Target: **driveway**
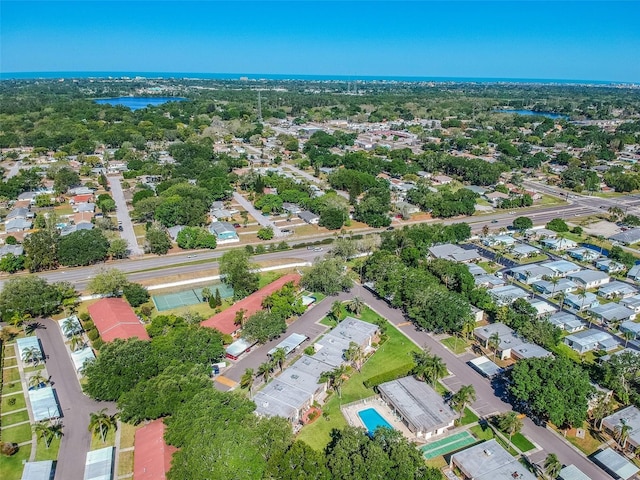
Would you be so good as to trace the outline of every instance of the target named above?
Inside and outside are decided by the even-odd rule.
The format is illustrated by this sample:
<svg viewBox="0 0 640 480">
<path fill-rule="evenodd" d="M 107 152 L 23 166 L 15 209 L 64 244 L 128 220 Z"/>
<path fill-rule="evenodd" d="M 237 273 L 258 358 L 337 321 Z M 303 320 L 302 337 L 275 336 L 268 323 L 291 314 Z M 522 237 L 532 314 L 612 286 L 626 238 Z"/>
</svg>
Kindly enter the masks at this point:
<svg viewBox="0 0 640 480">
<path fill-rule="evenodd" d="M 270 227 L 273 229 L 275 237 L 280 237 L 284 236 L 280 228 L 275 225 L 275 223 L 266 218 L 261 212 L 254 208 L 254 206 L 238 192 L 234 192 L 233 195 L 234 199 L 261 225 L 264 227 Z"/>
<path fill-rule="evenodd" d="M 116 212 L 117 218 L 119 223 L 122 227 L 121 237 L 127 241 L 129 246 L 130 256 L 136 256 L 143 255 L 144 251 L 139 247 L 133 227 L 120 181 L 120 179 L 116 177 L 112 176 L 108 177 L 111 189 L 111 193 L 117 207 Z"/>
<path fill-rule="evenodd" d="M 55 479 L 66 480 L 83 479 L 86 455 L 90 448 L 91 435 L 88 430 L 90 413 L 99 411 L 105 407 L 113 415 L 116 411 L 115 403 L 109 402 L 97 402 L 84 395 L 79 384 L 72 361 L 64 344 L 57 322 L 50 319 L 38 320 L 42 326 L 36 330 L 37 336 L 41 342 L 46 360 L 46 366 L 52 385 L 56 392 L 62 414 L 63 432 L 55 475 Z"/>
</svg>

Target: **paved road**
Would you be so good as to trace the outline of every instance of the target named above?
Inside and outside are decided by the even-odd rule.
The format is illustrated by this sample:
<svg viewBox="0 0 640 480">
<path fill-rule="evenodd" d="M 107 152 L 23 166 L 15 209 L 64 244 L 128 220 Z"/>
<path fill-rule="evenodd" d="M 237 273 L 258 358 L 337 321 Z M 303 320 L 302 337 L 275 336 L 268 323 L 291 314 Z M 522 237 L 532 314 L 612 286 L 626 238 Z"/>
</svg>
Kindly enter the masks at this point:
<svg viewBox="0 0 640 480">
<path fill-rule="evenodd" d="M 138 245 L 132 222 L 128 210 L 120 180 L 118 177 L 108 176 L 111 189 L 112 196 L 117 205 L 116 213 L 119 223 L 122 227 L 121 237 L 127 241 L 129 245 L 130 256 L 136 256 L 143 255 L 144 251 Z"/>
<path fill-rule="evenodd" d="M 272 227 L 276 238 L 277 237 L 283 237 L 284 235 L 278 226 L 275 225 L 275 223 L 266 218 L 262 213 L 255 209 L 253 205 L 238 192 L 234 192 L 233 196 L 236 201 L 261 225 L 265 227 Z"/>
<path fill-rule="evenodd" d="M 283 163 L 283 168 L 286 168 L 299 175 L 306 179 L 310 183 L 318 185 L 324 189 L 328 188 L 321 180 L 291 164 Z M 342 190 L 335 190 L 337 194 L 348 200 L 349 200 L 349 194 Z"/>
<path fill-rule="evenodd" d="M 84 474 L 84 462 L 90 447 L 91 435 L 88 429 L 90 413 L 106 408 L 112 414 L 116 412 L 115 404 L 110 402 L 96 402 L 83 394 L 76 376 L 74 367 L 63 341 L 57 322 L 50 319 L 38 321 L 43 326 L 35 331 L 42 345 L 46 359 L 46 367 L 58 398 L 62 414 L 63 432 L 55 475 L 55 479 L 66 480 L 82 479 Z"/>
<path fill-rule="evenodd" d="M 6 175 L 6 179 L 9 179 L 17 175 L 21 169 L 23 165 L 22 161 L 16 161 L 7 172 Z"/>
</svg>

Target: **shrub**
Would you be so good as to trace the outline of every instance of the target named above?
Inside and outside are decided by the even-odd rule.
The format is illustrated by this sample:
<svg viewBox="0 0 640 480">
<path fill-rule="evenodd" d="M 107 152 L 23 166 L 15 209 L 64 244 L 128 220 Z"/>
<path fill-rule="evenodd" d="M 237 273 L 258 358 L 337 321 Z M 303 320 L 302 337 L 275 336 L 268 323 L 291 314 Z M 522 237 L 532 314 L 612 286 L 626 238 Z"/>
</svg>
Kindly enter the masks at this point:
<svg viewBox="0 0 640 480">
<path fill-rule="evenodd" d="M 88 330 L 87 333 L 88 338 L 93 342 L 93 341 L 97 340 L 100 336 L 98 331 L 94 328 L 95 329 Z"/>
<path fill-rule="evenodd" d="M 95 325 L 93 321 L 92 320 L 88 320 L 83 322 L 82 321 L 82 325 L 85 330 L 90 330 L 95 329 Z"/>
<path fill-rule="evenodd" d="M 105 343 L 101 338 L 98 338 L 92 342 L 92 345 L 95 350 L 100 350 L 101 348 Z"/>
<path fill-rule="evenodd" d="M 13 397 L 8 400 L 8 405 L 10 406 L 14 406 L 16 403 L 16 399 L 17 398 Z"/>
<path fill-rule="evenodd" d="M 315 354 L 315 348 L 312 344 L 304 349 L 304 354 L 311 356 L 311 355 Z"/>
<path fill-rule="evenodd" d="M 386 382 L 395 380 L 402 377 L 407 376 L 414 367 L 414 363 L 409 363 L 394 369 L 371 377 L 364 381 L 364 386 L 368 388 L 372 388 Z"/>
<path fill-rule="evenodd" d="M 87 312 L 83 312 L 79 314 L 79 318 L 82 322 L 86 322 L 90 320 L 90 316 Z"/>
<path fill-rule="evenodd" d="M 0 453 L 5 456 L 11 456 L 18 452 L 19 448 L 17 443 L 7 442 L 1 442 L 0 440 Z"/>
</svg>

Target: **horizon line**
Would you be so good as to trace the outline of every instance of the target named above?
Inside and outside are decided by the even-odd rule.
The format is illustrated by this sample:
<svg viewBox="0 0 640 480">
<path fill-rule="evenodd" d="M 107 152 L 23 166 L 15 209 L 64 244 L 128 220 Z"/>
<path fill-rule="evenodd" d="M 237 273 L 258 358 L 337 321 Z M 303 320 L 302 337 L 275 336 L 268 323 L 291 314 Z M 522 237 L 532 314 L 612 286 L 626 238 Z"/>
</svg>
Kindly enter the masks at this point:
<svg viewBox="0 0 640 480">
<path fill-rule="evenodd" d="M 30 71 L 0 72 L 0 80 L 22 80 L 50 78 L 95 78 L 106 79 L 116 77 L 136 77 L 169 79 L 173 78 L 188 79 L 212 79 L 241 80 L 243 76 L 251 80 L 315 80 L 368 81 L 428 82 L 491 83 L 551 83 L 574 84 L 634 85 L 639 82 L 629 81 L 597 80 L 550 78 L 495 77 L 451 76 L 406 75 L 359 75 L 337 74 L 253 73 L 223 72 L 190 72 L 168 71 L 125 71 L 80 70 L 76 71 Z"/>
</svg>

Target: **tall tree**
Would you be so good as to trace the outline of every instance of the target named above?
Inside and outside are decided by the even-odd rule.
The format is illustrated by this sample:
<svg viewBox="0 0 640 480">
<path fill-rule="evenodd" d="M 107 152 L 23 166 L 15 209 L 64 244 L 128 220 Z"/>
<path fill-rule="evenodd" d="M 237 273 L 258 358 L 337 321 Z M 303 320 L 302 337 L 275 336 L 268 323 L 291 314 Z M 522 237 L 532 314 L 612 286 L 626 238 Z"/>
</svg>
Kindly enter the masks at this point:
<svg viewBox="0 0 640 480">
<path fill-rule="evenodd" d="M 259 277 L 254 265 L 250 264 L 249 259 L 249 255 L 245 250 L 235 249 L 224 253 L 220 260 L 220 265 L 219 269 L 222 280 L 233 288 L 234 292 L 234 298 L 239 299 L 243 298 L 257 290 L 259 285 Z"/>
<path fill-rule="evenodd" d="M 516 412 L 510 411 L 497 417 L 497 422 L 498 428 L 509 435 L 509 441 L 511 444 L 511 439 L 513 435 L 519 432 L 523 428 L 523 423 L 518 416 Z"/>
<path fill-rule="evenodd" d="M 100 270 L 90 281 L 88 287 L 92 293 L 97 294 L 111 296 L 117 296 L 121 295 L 123 289 L 128 282 L 125 273 L 118 269 L 115 268 L 105 269 Z"/>
<path fill-rule="evenodd" d="M 63 435 L 62 431 L 63 427 L 62 423 L 58 422 L 53 423 L 46 421 L 41 421 L 36 423 L 33 427 L 34 432 L 37 436 L 41 437 L 44 441 L 47 449 L 49 448 L 54 438 L 59 438 Z"/>
<path fill-rule="evenodd" d="M 95 435 L 100 435 L 104 444 L 106 441 L 106 436 L 109 430 L 116 427 L 116 420 L 114 415 L 109 415 L 106 408 L 102 408 L 99 412 L 93 412 L 90 414 L 89 431 Z"/>
<path fill-rule="evenodd" d="M 460 414 L 459 422 L 461 421 L 464 415 L 464 411 L 467 405 L 472 402 L 476 401 L 476 395 L 475 388 L 471 385 L 464 385 L 452 396 L 452 403 L 454 407 Z"/>
<path fill-rule="evenodd" d="M 240 384 L 241 388 L 246 388 L 251 396 L 252 388 L 255 378 L 254 370 L 251 368 L 246 368 L 240 380 Z"/>
<path fill-rule="evenodd" d="M 562 464 L 559 460 L 556 454 L 551 453 L 546 456 L 544 463 L 544 467 L 546 475 L 550 478 L 555 479 L 559 474 L 562 468 Z"/>
</svg>

